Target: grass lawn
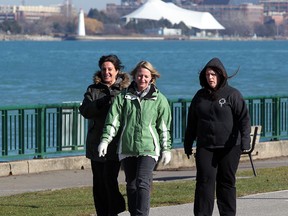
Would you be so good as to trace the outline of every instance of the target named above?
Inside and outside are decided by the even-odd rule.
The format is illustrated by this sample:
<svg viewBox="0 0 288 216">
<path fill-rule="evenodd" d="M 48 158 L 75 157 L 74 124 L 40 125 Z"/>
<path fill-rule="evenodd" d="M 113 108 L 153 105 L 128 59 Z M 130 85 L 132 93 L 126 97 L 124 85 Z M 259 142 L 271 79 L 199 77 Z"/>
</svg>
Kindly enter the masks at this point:
<svg viewBox="0 0 288 216">
<path fill-rule="evenodd" d="M 44 191 L 39 192 L 27 193 L 5 197 L 0 197 L 0 201 L 1 215 L 26 216 L 59 215 L 64 216 L 89 216 L 95 212 L 93 202 L 91 187 L 84 187 L 80 188 Z M 288 167 L 279 167 L 277 168 L 273 168 L 257 169 L 258 177 L 251 176 L 251 171 L 239 171 L 237 174 L 237 195 L 238 197 L 251 194 L 282 190 L 288 190 Z M 181 181 L 153 182 L 151 201 L 151 207 L 174 205 L 193 202 L 194 197 L 195 181 L 193 180 L 185 180 Z M 127 198 L 124 185 L 120 185 L 122 194 Z"/>
</svg>

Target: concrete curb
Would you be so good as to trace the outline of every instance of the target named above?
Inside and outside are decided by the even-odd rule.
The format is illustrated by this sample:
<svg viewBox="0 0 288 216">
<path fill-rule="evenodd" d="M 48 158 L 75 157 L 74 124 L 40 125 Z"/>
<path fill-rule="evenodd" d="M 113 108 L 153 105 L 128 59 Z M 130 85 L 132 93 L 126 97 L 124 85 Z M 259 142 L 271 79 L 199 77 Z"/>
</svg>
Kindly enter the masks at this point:
<svg viewBox="0 0 288 216">
<path fill-rule="evenodd" d="M 274 158 L 279 157 L 288 156 L 288 140 L 279 140 L 281 141 L 276 141 L 262 142 L 256 143 L 255 148 L 252 154 L 253 156 L 253 160 L 264 159 Z M 179 148 L 177 149 L 173 149 L 172 152 L 172 159 L 170 163 L 166 166 L 165 167 L 161 164 L 159 163 L 157 167 L 157 170 L 178 169 L 190 167 L 195 167 L 195 162 L 194 157 L 190 157 L 190 159 L 188 159 L 184 152 L 184 148 Z M 249 159 L 248 155 L 242 155 L 241 157 L 241 161 L 245 161 Z"/>
<path fill-rule="evenodd" d="M 84 169 L 91 168 L 90 160 L 88 159 L 84 156 L 75 156 L 73 157 L 56 158 L 48 159 L 36 159 L 30 160 L 16 161 L 0 163 L 0 176 L 19 175 L 27 174 L 44 172 L 46 171 L 67 170 L 71 170 Z"/>
<path fill-rule="evenodd" d="M 0 176 L 19 175 L 44 172 L 46 171 L 67 170 L 71 170 L 84 169 L 91 168 L 90 160 L 83 156 L 75 156 L 71 157 L 54 158 L 46 159 L 33 159 L 29 160 L 17 161 L 6 162 L 0 163 Z M 279 141 L 261 142 L 256 144 L 253 157 L 254 160 L 261 159 L 266 159 L 278 157 L 288 156 L 288 140 L 283 140 Z M 160 162 L 155 169 L 159 171 L 164 170 L 175 170 L 183 168 L 195 167 L 195 161 L 193 156 L 189 160 L 184 152 L 184 148 L 172 149 L 172 159 L 170 163 L 164 167 Z M 241 161 L 249 160 L 249 158 L 244 156 L 241 157 Z"/>
</svg>

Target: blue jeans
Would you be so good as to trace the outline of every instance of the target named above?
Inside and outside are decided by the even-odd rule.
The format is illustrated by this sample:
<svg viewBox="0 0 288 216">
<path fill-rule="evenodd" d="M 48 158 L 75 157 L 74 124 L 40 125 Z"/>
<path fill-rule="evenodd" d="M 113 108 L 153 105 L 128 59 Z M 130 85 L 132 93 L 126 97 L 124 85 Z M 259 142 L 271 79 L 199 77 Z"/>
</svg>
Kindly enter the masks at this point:
<svg viewBox="0 0 288 216">
<path fill-rule="evenodd" d="M 131 216 L 148 216 L 150 208 L 150 198 L 151 188 L 153 177 L 153 172 L 156 162 L 152 157 L 146 156 L 141 156 L 137 157 L 129 157 L 122 160 L 122 162 L 126 178 L 126 188 L 128 200 L 128 208 Z"/>
</svg>

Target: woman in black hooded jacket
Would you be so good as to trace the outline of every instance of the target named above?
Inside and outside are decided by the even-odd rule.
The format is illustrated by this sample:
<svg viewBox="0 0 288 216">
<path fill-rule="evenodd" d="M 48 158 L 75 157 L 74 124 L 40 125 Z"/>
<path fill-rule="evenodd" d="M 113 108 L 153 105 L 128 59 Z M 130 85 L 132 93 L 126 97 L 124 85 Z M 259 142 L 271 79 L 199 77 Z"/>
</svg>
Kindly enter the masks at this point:
<svg viewBox="0 0 288 216">
<path fill-rule="evenodd" d="M 116 151 L 119 138 L 119 134 L 115 137 L 109 146 L 105 157 L 99 157 L 98 148 L 102 134 L 102 132 L 108 111 L 116 95 L 119 94 L 122 89 L 128 87 L 130 83 L 130 78 L 128 74 L 121 72 L 124 67 L 119 59 L 116 55 L 109 55 L 100 57 L 98 64 L 100 71 L 96 72 L 93 77 L 93 84 L 88 87 L 81 105 L 79 108 L 81 115 L 88 120 L 88 131 L 86 141 L 86 157 L 90 159 L 93 176 L 93 191 L 94 203 L 97 214 L 97 216 L 113 216 L 126 210 L 125 201 L 119 190 L 117 177 L 120 169 L 120 163 Z"/>
<path fill-rule="evenodd" d="M 250 148 L 250 119 L 248 110 L 244 100 L 240 92 L 236 89 L 230 86 L 227 81 L 229 77 L 221 61 L 217 58 L 212 58 L 200 72 L 199 78 L 202 88 L 197 92 L 193 98 L 189 109 L 187 126 L 185 135 L 184 146 L 185 153 L 189 158 L 192 153 L 192 146 L 194 141 L 196 141 L 196 152 L 195 156 L 197 172 L 194 208 L 194 215 L 212 215 L 214 206 L 215 182 L 216 184 L 216 191 L 217 203 L 220 215 L 231 216 L 236 214 L 236 189 L 235 185 L 236 179 L 235 175 L 237 170 L 242 151 Z"/>
</svg>

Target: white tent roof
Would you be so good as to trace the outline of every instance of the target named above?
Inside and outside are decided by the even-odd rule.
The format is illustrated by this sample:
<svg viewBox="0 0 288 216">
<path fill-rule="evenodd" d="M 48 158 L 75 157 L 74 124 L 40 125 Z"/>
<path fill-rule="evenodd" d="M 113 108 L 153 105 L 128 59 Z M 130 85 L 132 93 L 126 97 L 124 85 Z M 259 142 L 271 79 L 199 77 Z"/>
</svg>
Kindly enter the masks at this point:
<svg viewBox="0 0 288 216">
<path fill-rule="evenodd" d="M 181 22 L 181 21 L 185 23 L 188 27 L 193 27 L 202 30 L 221 30 L 226 29 L 208 12 L 201 12 L 193 11 L 181 8 L 172 3 L 166 3 L 160 0 L 149 0 L 136 10 L 131 13 L 127 15 L 122 17 L 128 19 L 126 20 L 133 19 L 145 19 L 156 20 L 165 19 L 169 20 L 173 24 L 177 24 Z"/>
</svg>

